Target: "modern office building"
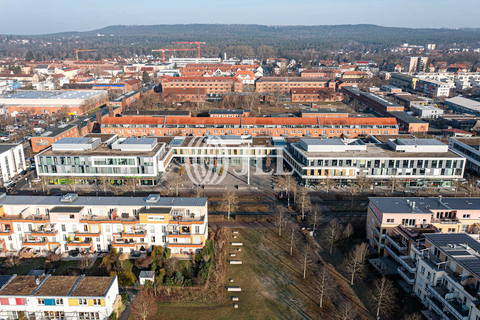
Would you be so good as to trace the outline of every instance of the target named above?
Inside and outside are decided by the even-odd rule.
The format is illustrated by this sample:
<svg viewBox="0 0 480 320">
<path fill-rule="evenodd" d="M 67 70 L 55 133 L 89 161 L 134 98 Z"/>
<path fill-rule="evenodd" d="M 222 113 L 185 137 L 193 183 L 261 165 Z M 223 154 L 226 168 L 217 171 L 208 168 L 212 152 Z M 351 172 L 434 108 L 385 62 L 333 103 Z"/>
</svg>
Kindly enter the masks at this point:
<svg viewBox="0 0 480 320">
<path fill-rule="evenodd" d="M 166 150 L 164 143 L 158 143 L 157 138 L 135 138 L 117 139 L 116 134 L 90 134 L 86 137 L 80 138 L 65 138 L 53 143 L 51 147 L 36 155 L 37 173 L 38 177 L 47 177 L 51 184 L 69 184 L 74 183 L 79 184 L 100 185 L 106 183 L 118 185 L 125 185 L 127 180 L 132 179 L 136 185 L 156 185 L 159 179 L 159 174 L 168 164 L 171 159 L 165 159 Z"/>
<path fill-rule="evenodd" d="M 98 277 L 72 276 L 20 276 L 15 275 L 11 276 L 2 276 L 0 291 L 0 319 L 39 319 L 62 320 L 107 320 L 114 310 L 115 302 L 119 300 L 118 277 Z"/>
<path fill-rule="evenodd" d="M 195 253 L 204 246 L 208 233 L 207 198 L 182 198 L 162 197 L 158 194 L 152 194 L 147 197 L 101 197 L 79 196 L 73 192 L 62 196 L 40 196 L 0 195 L 0 243 L 2 251 L 11 251 L 16 252 L 24 248 L 39 253 L 55 252 L 60 253 L 75 250 L 85 252 L 108 251 L 112 248 L 129 253 L 133 251 L 150 252 L 154 246 L 163 246 L 171 249 L 173 253 Z"/>
<path fill-rule="evenodd" d="M 405 72 L 424 72 L 426 68 L 426 64 L 428 60 L 428 57 L 414 57 L 410 56 L 404 58 L 404 68 Z"/>
<path fill-rule="evenodd" d="M 457 138 L 451 137 L 449 140 L 449 149 L 453 152 L 461 156 L 466 158 L 466 168 L 480 173 L 480 138 L 474 138 L 476 137 L 468 138 Z"/>
<path fill-rule="evenodd" d="M 362 176 L 374 180 L 380 184 L 387 183 L 392 179 L 398 179 L 398 184 L 414 187 L 441 187 L 451 185 L 452 181 L 463 177 L 465 163 L 465 159 L 448 150 L 448 146 L 435 139 L 417 139 L 411 135 L 409 138 L 380 136 L 381 143 L 365 143 L 359 139 L 313 139 L 303 138 L 296 142 L 287 144 L 284 154 L 285 161 L 291 166 L 293 170 L 307 185 L 321 183 L 328 179 L 342 180 L 347 181 Z"/>
</svg>

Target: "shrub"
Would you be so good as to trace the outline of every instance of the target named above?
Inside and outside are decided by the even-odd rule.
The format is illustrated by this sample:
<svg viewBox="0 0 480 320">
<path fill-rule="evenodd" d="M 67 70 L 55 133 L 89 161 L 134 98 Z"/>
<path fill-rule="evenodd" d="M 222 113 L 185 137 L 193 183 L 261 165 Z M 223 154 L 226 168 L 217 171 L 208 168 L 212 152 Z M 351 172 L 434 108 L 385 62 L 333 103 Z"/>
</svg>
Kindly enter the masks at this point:
<svg viewBox="0 0 480 320">
<path fill-rule="evenodd" d="M 112 277 L 116 275 L 117 275 L 119 284 L 121 286 L 132 286 L 135 284 L 136 280 L 136 278 L 133 272 L 129 271 L 113 272 L 114 271 L 110 272 L 110 276 Z"/>
<path fill-rule="evenodd" d="M 173 276 L 172 278 L 166 278 L 165 281 L 165 285 L 169 286 L 173 286 L 175 284 Z"/>
<path fill-rule="evenodd" d="M 175 284 L 179 285 L 183 284 L 184 278 L 184 277 L 180 272 L 176 272 L 174 279 L 175 283 Z"/>
<path fill-rule="evenodd" d="M 171 249 L 169 248 L 167 248 L 164 253 L 165 253 L 165 257 L 166 259 L 170 259 L 171 255 Z"/>
<path fill-rule="evenodd" d="M 116 312 L 112 312 L 112 313 L 109 318 L 111 320 L 117 320 L 117 316 Z"/>
<path fill-rule="evenodd" d="M 146 280 L 144 286 L 146 289 L 151 289 L 153 286 L 153 284 L 151 280 Z"/>
<path fill-rule="evenodd" d="M 120 295 L 121 295 L 122 303 L 125 304 L 126 304 L 126 303 L 128 299 L 128 293 L 126 292 L 121 292 Z"/>
<path fill-rule="evenodd" d="M 211 262 L 209 261 L 205 263 L 199 268 L 198 275 L 202 277 L 204 281 L 206 281 L 208 277 L 209 270 Z"/>
<path fill-rule="evenodd" d="M 152 264 L 154 259 L 150 256 L 144 256 L 146 257 L 141 257 L 135 260 L 135 266 L 140 269 L 141 268 L 146 269 Z"/>
<path fill-rule="evenodd" d="M 164 248 L 161 246 L 154 246 L 152 250 L 151 255 L 152 257 L 163 256 L 164 252 Z"/>
<path fill-rule="evenodd" d="M 150 270 L 155 272 L 158 267 L 158 265 L 157 261 L 155 261 L 151 264 L 150 269 Z"/>
<path fill-rule="evenodd" d="M 194 284 L 192 279 L 186 279 L 184 282 L 184 286 L 190 287 L 194 286 L 192 285 Z"/>
<path fill-rule="evenodd" d="M 165 276 L 166 270 L 162 268 L 162 270 L 161 268 L 158 277 L 157 275 L 157 279 L 156 281 L 160 283 L 164 283 L 163 282 Z"/>
<path fill-rule="evenodd" d="M 110 253 L 111 254 L 116 255 L 118 253 L 117 248 L 111 248 Z"/>
</svg>

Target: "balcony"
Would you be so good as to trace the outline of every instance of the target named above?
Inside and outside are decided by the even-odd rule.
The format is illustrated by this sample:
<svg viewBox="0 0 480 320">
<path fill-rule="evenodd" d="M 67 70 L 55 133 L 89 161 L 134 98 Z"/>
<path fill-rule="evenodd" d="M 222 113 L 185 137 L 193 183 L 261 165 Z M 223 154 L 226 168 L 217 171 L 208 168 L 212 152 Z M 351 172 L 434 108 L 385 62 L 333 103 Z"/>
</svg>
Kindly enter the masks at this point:
<svg viewBox="0 0 480 320">
<path fill-rule="evenodd" d="M 402 238 L 400 235 L 396 235 L 392 236 L 387 235 L 386 238 L 386 240 L 390 242 L 395 248 L 401 252 L 406 252 L 408 248 L 407 245 L 402 243 Z"/>
<path fill-rule="evenodd" d="M 9 236 L 13 234 L 13 231 L 11 230 L 6 230 L 4 231 L 0 231 L 0 236 Z"/>
<path fill-rule="evenodd" d="M 377 247 L 382 248 L 386 247 L 384 246 L 386 245 L 382 244 L 380 245 L 377 238 L 375 237 L 373 237 L 375 244 L 376 242 Z"/>
<path fill-rule="evenodd" d="M 415 282 L 415 274 L 408 271 L 403 267 L 399 267 L 398 266 L 397 271 L 408 284 L 413 285 Z"/>
<path fill-rule="evenodd" d="M 89 232 L 85 231 L 81 232 L 82 231 L 79 231 L 75 232 L 75 237 L 98 237 L 102 234 L 99 232 Z"/>
<path fill-rule="evenodd" d="M 92 239 L 91 238 L 87 238 L 84 240 L 77 240 L 79 239 L 69 240 L 67 243 L 67 247 L 90 247 L 92 243 Z"/>
<path fill-rule="evenodd" d="M 52 230 L 45 229 L 41 230 L 32 230 L 30 234 L 34 237 L 52 236 L 56 236 L 58 233 L 58 231 L 56 230 Z"/>
<path fill-rule="evenodd" d="M 39 239 L 35 240 L 35 239 L 22 238 L 22 244 L 23 246 L 32 247 L 43 247 L 47 245 L 48 243 L 48 239 Z"/>
<path fill-rule="evenodd" d="M 395 248 L 390 246 L 385 246 L 386 251 L 399 263 L 406 269 L 411 273 L 415 273 L 416 271 L 416 261 L 412 259 L 409 255 L 405 255 L 400 252 Z"/>
<path fill-rule="evenodd" d="M 476 304 L 479 300 L 477 296 L 476 291 L 474 288 L 471 289 L 466 286 L 465 287 L 462 283 L 468 276 L 464 278 L 459 274 L 455 272 L 453 272 L 450 268 L 446 268 L 445 271 L 445 276 L 453 286 L 455 286 L 457 290 L 461 291 L 472 303 Z"/>
<path fill-rule="evenodd" d="M 458 302 L 458 292 L 452 293 L 448 292 L 445 288 L 438 286 L 432 286 L 428 283 L 427 288 L 428 292 L 432 293 L 433 297 L 440 301 L 447 309 L 451 313 L 459 320 L 468 320 L 469 316 L 469 308 L 465 305 Z"/>
<path fill-rule="evenodd" d="M 443 219 L 433 219 L 432 218 L 431 223 L 450 224 L 458 224 L 459 222 L 460 221 L 456 218 L 449 219 L 445 218 L 441 218 Z"/>
<path fill-rule="evenodd" d="M 379 230 L 376 226 L 375 229 L 374 227 L 375 231 L 379 237 L 381 236 L 382 238 L 386 238 L 386 234 L 381 234 L 380 229 Z"/>
<path fill-rule="evenodd" d="M 145 230 L 135 230 L 137 231 L 125 232 L 121 232 L 120 234 L 122 238 L 129 238 L 144 237 L 147 235 L 147 231 Z"/>
<path fill-rule="evenodd" d="M 451 319 L 453 320 L 452 317 L 446 315 L 443 311 L 443 305 L 441 302 L 434 298 L 429 296 L 426 296 L 426 300 L 432 309 L 439 315 L 441 319 L 449 320 Z"/>
</svg>

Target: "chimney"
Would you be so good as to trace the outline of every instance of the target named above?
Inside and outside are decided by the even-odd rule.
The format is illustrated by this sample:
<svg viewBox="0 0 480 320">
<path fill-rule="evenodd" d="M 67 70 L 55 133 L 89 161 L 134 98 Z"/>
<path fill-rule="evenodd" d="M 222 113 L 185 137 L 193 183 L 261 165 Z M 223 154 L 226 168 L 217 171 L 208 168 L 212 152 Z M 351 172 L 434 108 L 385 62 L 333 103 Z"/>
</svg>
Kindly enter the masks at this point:
<svg viewBox="0 0 480 320">
<path fill-rule="evenodd" d="M 37 277 L 35 277 L 35 281 L 37 286 L 40 285 L 40 279 Z"/>
<path fill-rule="evenodd" d="M 415 201 L 412 201 L 411 204 L 412 212 L 415 208 Z"/>
<path fill-rule="evenodd" d="M 442 203 L 442 195 L 439 195 L 438 198 L 438 202 L 441 203 Z"/>
<path fill-rule="evenodd" d="M 113 106 L 109 106 L 109 117 L 114 117 L 113 108 Z"/>
<path fill-rule="evenodd" d="M 96 120 L 100 125 L 101 123 L 102 117 L 100 111 L 97 111 L 96 116 Z"/>
</svg>

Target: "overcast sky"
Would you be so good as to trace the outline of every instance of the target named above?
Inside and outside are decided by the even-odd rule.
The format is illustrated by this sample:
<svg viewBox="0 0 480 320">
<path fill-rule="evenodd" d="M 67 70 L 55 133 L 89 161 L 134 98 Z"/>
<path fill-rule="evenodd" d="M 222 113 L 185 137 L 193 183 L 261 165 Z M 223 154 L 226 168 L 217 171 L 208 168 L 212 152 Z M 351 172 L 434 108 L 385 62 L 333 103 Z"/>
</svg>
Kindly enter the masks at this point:
<svg viewBox="0 0 480 320">
<path fill-rule="evenodd" d="M 375 24 L 384 26 L 441 28 L 480 27 L 478 16 L 480 9 L 480 0 L 401 0 L 255 0 L 127 0 L 43 0 L 0 0 L 0 34 L 40 34 L 67 31 L 87 31 L 118 24 L 129 25 L 173 24 L 204 23 L 226 23 L 278 25 L 321 25 L 344 24 Z"/>
</svg>

